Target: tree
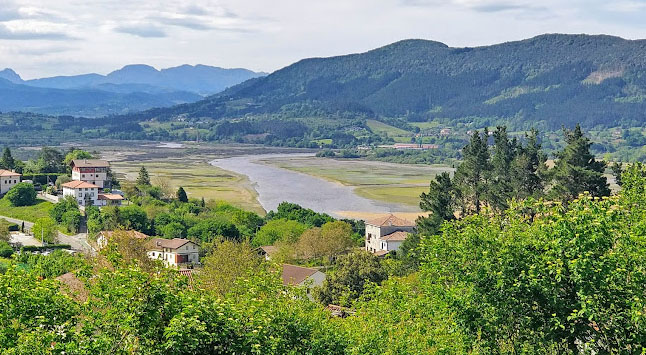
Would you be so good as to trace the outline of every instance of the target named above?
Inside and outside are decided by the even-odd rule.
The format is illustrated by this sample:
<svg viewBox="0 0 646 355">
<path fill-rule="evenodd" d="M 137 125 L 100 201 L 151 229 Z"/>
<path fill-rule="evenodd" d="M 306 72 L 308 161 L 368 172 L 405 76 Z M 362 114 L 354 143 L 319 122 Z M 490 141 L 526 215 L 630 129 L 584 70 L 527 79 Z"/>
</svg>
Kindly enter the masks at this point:
<svg viewBox="0 0 646 355">
<path fill-rule="evenodd" d="M 67 231 L 71 233 L 78 233 L 79 231 L 81 220 L 81 215 L 79 209 L 72 209 L 74 210 L 69 210 L 65 212 L 62 216 L 61 224 L 66 227 Z"/>
<path fill-rule="evenodd" d="M 200 205 L 202 208 L 206 207 L 206 205 L 204 197 L 203 198 L 202 196 Z"/>
<path fill-rule="evenodd" d="M 34 237 L 38 240 L 42 240 L 47 243 L 53 243 L 56 241 L 57 233 L 56 225 L 55 221 L 48 217 L 38 218 L 34 224 L 32 228 L 32 233 Z"/>
<path fill-rule="evenodd" d="M 181 202 L 185 203 L 188 202 L 188 198 L 186 193 L 183 187 L 179 187 L 178 191 L 177 192 L 177 199 Z"/>
<path fill-rule="evenodd" d="M 170 239 L 177 238 L 184 238 L 186 235 L 186 227 L 182 224 L 178 222 L 170 222 L 160 228 L 162 234 L 164 238 Z"/>
<path fill-rule="evenodd" d="M 526 145 L 518 148 L 519 152 L 511 165 L 510 174 L 512 177 L 512 186 L 516 199 L 524 199 L 530 197 L 539 197 L 543 195 L 546 181 L 548 177 L 546 162 L 546 157 L 541 150 L 541 145 L 538 140 L 538 130 L 532 129 L 529 135 L 525 134 L 526 140 Z"/>
<path fill-rule="evenodd" d="M 12 205 L 16 207 L 33 205 L 36 201 L 36 192 L 33 185 L 29 183 L 22 182 L 17 184 L 9 190 L 6 194 L 4 198 L 8 200 Z"/>
<path fill-rule="evenodd" d="M 247 278 L 256 273 L 261 264 L 262 260 L 247 242 L 239 243 L 224 240 L 222 243 L 218 243 L 211 253 L 202 260 L 203 267 L 198 275 L 196 275 L 196 282 L 203 288 L 211 291 L 223 297 L 236 285 L 236 281 Z"/>
<path fill-rule="evenodd" d="M 454 179 L 460 201 L 462 211 L 464 216 L 473 213 L 479 213 L 482 205 L 485 201 L 487 190 L 487 186 L 491 169 L 490 159 L 487 142 L 488 138 L 488 131 L 485 129 L 481 135 L 478 131 L 473 133 L 469 144 L 463 148 L 462 152 L 463 156 L 463 161 L 457 168 Z"/>
<path fill-rule="evenodd" d="M 55 184 L 56 188 L 60 190 L 61 189 L 61 185 L 66 183 L 72 181 L 70 176 L 66 175 L 62 175 L 58 176 L 55 182 Z"/>
<path fill-rule="evenodd" d="M 62 153 L 54 148 L 48 147 L 43 147 L 40 152 L 38 160 L 41 167 L 41 172 L 46 173 L 56 173 L 65 172 L 66 168 L 63 162 L 64 158 Z"/>
<path fill-rule="evenodd" d="M 68 151 L 64 158 L 63 163 L 68 168 L 73 160 L 84 159 L 95 159 L 95 157 L 90 153 L 86 151 L 80 149 L 72 148 L 72 149 Z"/>
<path fill-rule="evenodd" d="M 354 244 L 352 237 L 353 231 L 351 226 L 347 223 L 339 221 L 325 223 L 321 228 L 315 227 L 311 228 L 305 231 L 300 237 L 294 248 L 295 248 L 297 257 L 301 259 L 317 259 L 326 258 L 329 262 L 342 253 L 350 249 Z"/>
<path fill-rule="evenodd" d="M 134 205 L 130 205 L 118 209 L 118 222 L 121 227 L 125 229 L 130 229 L 138 231 L 146 234 L 148 227 L 148 219 L 146 213 L 140 206 Z"/>
<path fill-rule="evenodd" d="M 74 196 L 66 196 L 62 199 L 59 202 L 55 204 L 49 212 L 51 218 L 58 223 L 61 223 L 63 219 L 63 216 L 66 212 L 75 210 L 75 212 L 79 210 L 78 206 L 78 202 Z"/>
<path fill-rule="evenodd" d="M 556 154 L 557 158 L 554 169 L 554 184 L 551 192 L 554 198 L 557 198 L 564 202 L 572 201 L 584 192 L 588 192 L 594 197 L 610 196 L 610 190 L 606 178 L 603 174 L 607 165 L 602 161 L 597 161 L 590 151 L 591 142 L 588 138 L 584 136 L 578 123 L 574 130 L 563 129 L 567 146 L 561 151 Z"/>
<path fill-rule="evenodd" d="M 2 159 L 0 161 L 0 168 L 6 169 L 9 170 L 15 169 L 15 161 L 13 157 L 9 148 L 5 147 L 3 151 Z"/>
<path fill-rule="evenodd" d="M 328 275 L 321 287 L 314 289 L 314 298 L 324 305 L 333 304 L 344 306 L 351 306 L 362 294 L 367 284 L 372 283 L 378 284 L 387 279 L 387 274 L 381 265 L 380 260 L 373 255 L 365 251 L 357 251 L 338 258 L 336 270 Z"/>
<path fill-rule="evenodd" d="M 421 211 L 430 212 L 430 216 L 418 218 L 417 223 L 420 233 L 428 235 L 435 233 L 442 221 L 455 219 L 455 188 L 451 180 L 449 172 L 444 172 L 435 176 L 435 181 L 431 181 L 428 193 L 422 193 L 420 197 L 421 198 L 420 205 Z"/>
<path fill-rule="evenodd" d="M 217 240 L 217 237 L 222 237 L 227 240 L 238 241 L 240 240 L 240 233 L 234 224 L 220 219 L 209 219 L 201 222 L 190 228 L 187 233 L 188 237 L 195 240 L 200 240 L 206 242 Z"/>
<path fill-rule="evenodd" d="M 139 186 L 150 186 L 151 184 L 149 174 L 145 166 L 141 166 L 138 176 L 136 180 L 136 185 Z"/>
<path fill-rule="evenodd" d="M 300 223 L 296 221 L 283 219 L 274 219 L 276 220 L 271 220 L 259 229 L 252 241 L 252 244 L 257 247 L 271 245 L 278 241 L 282 241 L 290 244 L 296 242 L 307 228 L 305 224 Z"/>
<path fill-rule="evenodd" d="M 620 162 L 615 162 L 615 163 L 611 165 L 611 169 L 615 178 L 616 184 L 621 187 L 622 185 L 622 179 L 621 179 L 623 172 L 623 164 Z"/>
<path fill-rule="evenodd" d="M 493 150 L 493 154 L 491 158 L 491 174 L 487 194 L 487 200 L 494 210 L 499 212 L 508 208 L 508 201 L 513 197 L 511 168 L 512 162 L 516 156 L 516 142 L 509 139 L 505 126 L 498 126 L 493 133 L 494 141 Z"/>
</svg>

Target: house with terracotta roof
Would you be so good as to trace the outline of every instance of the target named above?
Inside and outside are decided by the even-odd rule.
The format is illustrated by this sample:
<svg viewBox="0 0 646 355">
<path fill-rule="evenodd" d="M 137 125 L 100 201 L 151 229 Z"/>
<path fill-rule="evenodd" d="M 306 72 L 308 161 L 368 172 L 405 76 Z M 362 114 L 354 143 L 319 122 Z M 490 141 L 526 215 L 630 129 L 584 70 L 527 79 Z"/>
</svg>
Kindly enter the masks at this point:
<svg viewBox="0 0 646 355">
<path fill-rule="evenodd" d="M 180 267 L 196 264 L 199 264 L 199 246 L 195 243 L 187 239 L 176 238 L 172 239 L 153 238 L 149 243 L 148 256 L 152 259 L 158 259 L 163 261 L 167 266 Z"/>
<path fill-rule="evenodd" d="M 311 288 L 322 285 L 326 277 L 324 273 L 317 269 L 313 268 L 309 268 L 287 264 L 282 264 L 282 279 L 283 285 L 300 286 L 304 286 L 308 288 L 308 295 Z"/>
<path fill-rule="evenodd" d="M 378 256 L 382 256 L 392 251 L 397 251 L 409 234 L 415 230 L 415 223 L 406 220 L 392 214 L 371 220 L 365 222 L 365 249 L 373 253 Z"/>
<path fill-rule="evenodd" d="M 4 195 L 12 188 L 17 184 L 21 182 L 21 174 L 8 170 L 0 169 L 0 195 Z"/>
<path fill-rule="evenodd" d="M 80 206 L 84 206 L 99 205 L 98 201 L 99 195 L 99 186 L 93 184 L 88 182 L 82 181 L 71 181 L 61 185 L 63 192 L 63 196 L 71 196 L 75 198 Z"/>
<path fill-rule="evenodd" d="M 116 231 L 100 231 L 96 239 L 96 242 L 99 249 L 103 249 L 108 243 L 112 238 L 115 232 Z M 123 231 L 116 232 L 124 234 L 133 239 L 138 239 L 143 240 L 149 238 L 149 236 L 143 233 L 137 231 L 131 230 Z"/>
<path fill-rule="evenodd" d="M 76 159 L 71 161 L 72 173 L 72 180 L 77 181 L 83 181 L 97 186 L 102 189 L 105 188 L 109 188 L 110 182 L 108 178 L 109 162 L 104 160 L 88 159 Z"/>
</svg>

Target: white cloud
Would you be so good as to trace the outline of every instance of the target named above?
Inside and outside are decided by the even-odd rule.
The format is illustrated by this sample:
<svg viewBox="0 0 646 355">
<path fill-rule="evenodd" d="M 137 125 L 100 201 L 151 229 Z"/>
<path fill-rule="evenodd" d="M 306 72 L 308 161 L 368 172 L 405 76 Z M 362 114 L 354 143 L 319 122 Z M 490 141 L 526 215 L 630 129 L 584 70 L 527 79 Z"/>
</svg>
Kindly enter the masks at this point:
<svg viewBox="0 0 646 355">
<path fill-rule="evenodd" d="M 69 74 L 91 71 L 106 73 L 129 63 L 146 63 L 159 68 L 183 64 L 204 64 L 272 71 L 305 57 L 337 55 L 367 50 L 406 38 L 423 38 L 441 41 L 452 46 L 476 46 L 526 38 L 546 32 L 585 33 L 605 33 L 631 38 L 645 37 L 646 2 L 635 0 L 606 1 L 602 0 L 544 0 L 539 2 L 526 0 L 279 0 L 270 2 L 261 0 L 0 0 L 0 48 L 13 49 L 0 51 L 0 66 L 11 67 L 27 78 L 46 75 Z"/>
</svg>

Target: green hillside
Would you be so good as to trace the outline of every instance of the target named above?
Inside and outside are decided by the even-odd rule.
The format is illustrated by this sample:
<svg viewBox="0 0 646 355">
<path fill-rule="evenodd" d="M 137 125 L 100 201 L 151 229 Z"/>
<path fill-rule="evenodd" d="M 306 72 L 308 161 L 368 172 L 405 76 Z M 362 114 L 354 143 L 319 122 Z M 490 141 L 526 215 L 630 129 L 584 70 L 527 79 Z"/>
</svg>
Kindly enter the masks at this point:
<svg viewBox="0 0 646 355">
<path fill-rule="evenodd" d="M 544 129 L 556 129 L 579 121 L 584 127 L 625 125 L 642 126 L 646 104 L 646 40 L 631 41 L 609 36 L 567 35 L 541 35 L 527 40 L 477 48 L 452 48 L 437 42 L 422 40 L 406 40 L 364 53 L 328 58 L 305 59 L 262 78 L 253 79 L 199 102 L 165 109 L 157 109 L 131 116 L 141 118 L 169 118 L 181 114 L 190 117 L 233 118 L 249 115 L 274 114 L 285 116 L 361 116 L 369 118 L 403 118 L 411 122 L 442 120 L 448 123 L 474 123 L 477 127 L 504 122 L 518 129 L 534 126 Z"/>
</svg>

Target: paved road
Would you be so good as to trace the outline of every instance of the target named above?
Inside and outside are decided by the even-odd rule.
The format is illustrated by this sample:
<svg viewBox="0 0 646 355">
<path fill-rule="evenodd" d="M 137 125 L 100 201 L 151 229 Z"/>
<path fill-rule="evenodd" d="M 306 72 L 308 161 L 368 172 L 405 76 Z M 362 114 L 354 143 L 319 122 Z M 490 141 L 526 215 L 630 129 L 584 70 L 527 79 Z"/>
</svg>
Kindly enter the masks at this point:
<svg viewBox="0 0 646 355">
<path fill-rule="evenodd" d="M 79 251 L 85 253 L 94 254 L 95 250 L 88 244 L 87 239 L 87 233 L 80 233 L 75 235 L 69 236 L 62 233 L 58 231 L 58 243 L 63 244 L 69 244 L 73 250 Z M 0 217 L 12 223 L 20 225 L 23 221 L 21 220 L 4 216 L 0 216 Z M 25 230 L 31 230 L 34 223 L 28 221 L 24 221 L 25 225 Z M 29 244 L 23 244 L 26 245 L 33 245 L 30 240 Z M 30 239 L 38 240 L 35 236 Z M 29 240 L 29 238 L 24 236 L 25 240 Z M 36 244 L 40 246 L 40 243 Z"/>
</svg>

